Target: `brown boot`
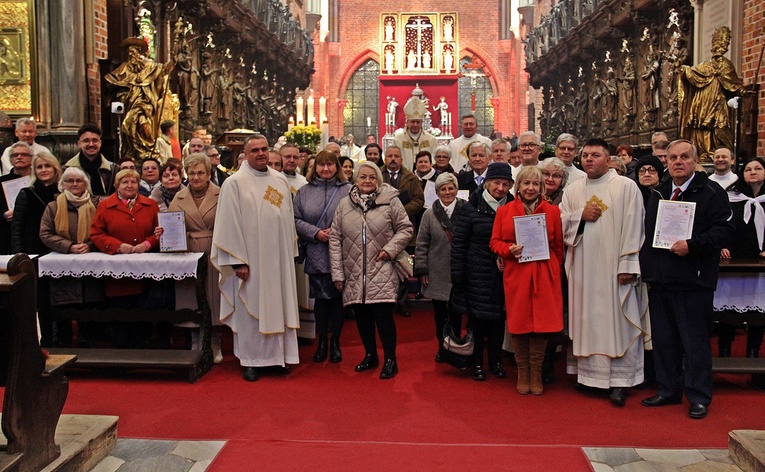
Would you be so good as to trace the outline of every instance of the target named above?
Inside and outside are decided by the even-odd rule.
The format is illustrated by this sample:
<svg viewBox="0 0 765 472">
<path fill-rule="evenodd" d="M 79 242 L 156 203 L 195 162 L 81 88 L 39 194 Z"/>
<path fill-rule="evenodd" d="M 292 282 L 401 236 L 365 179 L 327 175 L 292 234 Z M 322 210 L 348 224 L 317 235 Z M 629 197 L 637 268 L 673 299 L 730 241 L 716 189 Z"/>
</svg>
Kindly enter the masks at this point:
<svg viewBox="0 0 765 472">
<path fill-rule="evenodd" d="M 530 335 L 513 335 L 512 340 L 515 351 L 515 358 L 518 372 L 517 383 L 517 391 L 522 395 L 527 395 L 530 391 L 529 350 Z"/>
<path fill-rule="evenodd" d="M 530 385 L 530 390 L 533 395 L 541 395 L 544 389 L 543 385 L 542 374 L 544 358 L 544 354 L 547 343 L 547 337 L 540 335 L 532 335 L 529 344 Z"/>
</svg>

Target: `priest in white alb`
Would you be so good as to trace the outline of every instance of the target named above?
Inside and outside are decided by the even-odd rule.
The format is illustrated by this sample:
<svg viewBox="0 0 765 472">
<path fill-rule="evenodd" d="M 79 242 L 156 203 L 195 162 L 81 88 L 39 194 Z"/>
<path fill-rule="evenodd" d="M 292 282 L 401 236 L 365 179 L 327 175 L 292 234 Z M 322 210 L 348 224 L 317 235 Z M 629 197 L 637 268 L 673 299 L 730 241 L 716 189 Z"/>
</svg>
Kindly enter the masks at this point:
<svg viewBox="0 0 765 472">
<path fill-rule="evenodd" d="M 297 254 L 297 242 L 290 188 L 284 175 L 268 167 L 268 143 L 265 137 L 255 134 L 247 138 L 244 145 L 246 160 L 235 174 L 227 179 L 220 192 L 211 255 L 212 262 L 220 272 L 219 287 L 221 291 L 221 321 L 231 327 L 234 334 L 234 352 L 244 369 L 243 378 L 248 381 L 257 381 L 262 367 L 275 367 L 271 371 L 289 373 L 287 365 L 299 363 L 296 331 L 299 327 L 294 258 Z"/>
<path fill-rule="evenodd" d="M 436 138 L 422 128 L 423 119 L 428 108 L 427 102 L 418 98 L 422 90 L 416 87 L 411 98 L 406 103 L 403 109 L 406 117 L 406 122 L 405 129 L 397 130 L 394 134 L 394 145 L 400 148 L 402 157 L 402 167 L 414 172 L 415 157 L 421 151 L 427 151 L 431 153 L 431 156 L 435 156 L 435 150 L 438 145 Z"/>
<path fill-rule="evenodd" d="M 640 280 L 639 252 L 644 238 L 642 198 L 635 182 L 619 175 L 608 167 L 609 152 L 607 143 L 599 139 L 593 139 L 584 144 L 581 161 L 588 178 L 576 181 L 566 188 L 560 207 L 565 243 L 567 247 L 565 266 L 569 284 L 569 331 L 576 363 L 568 365 L 568 372 L 577 374 L 578 383 L 591 387 L 610 390 L 610 401 L 617 406 L 624 406 L 626 389 L 644 381 L 644 342 L 650 338 L 644 285 Z"/>
</svg>

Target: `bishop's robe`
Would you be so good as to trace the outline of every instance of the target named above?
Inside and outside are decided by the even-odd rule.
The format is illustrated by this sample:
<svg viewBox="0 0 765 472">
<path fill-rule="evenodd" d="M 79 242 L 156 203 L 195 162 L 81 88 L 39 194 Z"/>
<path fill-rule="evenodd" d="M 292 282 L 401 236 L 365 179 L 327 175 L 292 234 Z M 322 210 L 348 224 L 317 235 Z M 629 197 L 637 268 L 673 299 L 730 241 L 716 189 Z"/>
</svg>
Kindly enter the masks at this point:
<svg viewBox="0 0 765 472">
<path fill-rule="evenodd" d="M 576 365 L 569 365 L 568 373 L 577 373 L 579 383 L 600 388 L 635 386 L 643 381 L 644 335 L 648 335 L 647 299 L 643 297 L 645 286 L 639 281 L 633 284 L 621 285 L 617 282 L 619 273 L 640 275 L 639 253 L 644 237 L 644 210 L 641 195 L 635 182 L 625 177 L 618 176 L 613 169 L 597 179 L 581 179 L 566 187 L 560 207 L 564 240 L 567 247 L 565 266 L 569 283 L 569 329 Z M 590 202 L 595 202 L 601 207 L 602 215 L 596 222 L 584 222 L 583 231 L 579 232 L 583 208 Z"/>
<path fill-rule="evenodd" d="M 290 188 L 284 175 L 270 168 L 263 172 L 255 170 L 245 161 L 237 172 L 226 180 L 220 192 L 211 253 L 212 262 L 220 272 L 219 286 L 221 293 L 220 319 L 234 331 L 234 352 L 243 367 L 256 367 L 299 363 L 296 331 L 299 327 L 294 258 L 297 254 L 296 234 Z M 246 282 L 236 277 L 234 265 L 248 264 L 250 273 Z"/>
<path fill-rule="evenodd" d="M 437 138 L 422 129 L 417 137 L 412 137 L 406 129 L 399 129 L 394 134 L 394 144 L 401 149 L 402 161 L 402 167 L 412 171 L 414 170 L 415 158 L 420 151 L 427 151 L 431 153 L 431 158 L 435 158 L 435 151 L 438 146 Z"/>
</svg>

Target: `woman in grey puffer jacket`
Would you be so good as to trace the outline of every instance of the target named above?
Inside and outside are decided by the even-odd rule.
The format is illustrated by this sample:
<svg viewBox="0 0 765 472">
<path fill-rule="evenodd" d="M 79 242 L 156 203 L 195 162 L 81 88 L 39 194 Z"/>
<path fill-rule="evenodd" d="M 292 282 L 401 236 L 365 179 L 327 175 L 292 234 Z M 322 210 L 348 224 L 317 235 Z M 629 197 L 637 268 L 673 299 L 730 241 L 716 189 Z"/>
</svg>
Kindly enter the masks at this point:
<svg viewBox="0 0 765 472">
<path fill-rule="evenodd" d="M 381 379 L 393 378 L 398 371 L 395 352 L 396 346 L 396 331 L 393 316 L 399 282 L 398 277 L 393 265 L 396 257 L 404 248 L 413 235 L 413 227 L 398 197 L 398 191 L 383 182 L 380 169 L 368 160 L 359 164 L 354 171 L 354 184 L 351 188 L 348 197 L 343 199 L 336 210 L 329 241 L 332 279 L 337 289 L 343 293 L 343 302 L 345 306 L 353 305 L 358 330 L 367 354 L 355 369 L 359 373 L 379 366 L 375 335 L 375 326 L 379 334 L 383 347 L 385 363 L 380 374 Z"/>
<path fill-rule="evenodd" d="M 315 299 L 314 312 L 318 337 L 317 350 L 313 357 L 314 362 L 324 362 L 327 358 L 329 350 L 330 362 L 339 362 L 343 359 L 340 347 L 340 337 L 344 321 L 344 315 L 341 294 L 332 283 L 328 245 L 331 225 L 336 208 L 342 199 L 347 196 L 350 187 L 334 153 L 327 151 L 322 151 L 316 156 L 313 169 L 309 172 L 307 185 L 302 186 L 298 191 L 293 202 L 297 234 L 303 240 L 307 242 L 304 270 L 309 277 L 310 296 Z M 327 337 L 330 325 L 332 335 L 330 343 Z"/>
</svg>

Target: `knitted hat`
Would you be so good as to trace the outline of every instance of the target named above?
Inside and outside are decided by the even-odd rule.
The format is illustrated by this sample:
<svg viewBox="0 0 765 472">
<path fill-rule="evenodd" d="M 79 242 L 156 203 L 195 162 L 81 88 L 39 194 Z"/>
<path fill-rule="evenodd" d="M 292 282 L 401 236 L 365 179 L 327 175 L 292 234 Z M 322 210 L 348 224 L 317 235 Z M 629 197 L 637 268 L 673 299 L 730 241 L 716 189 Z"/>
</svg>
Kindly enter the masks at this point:
<svg viewBox="0 0 765 472">
<path fill-rule="evenodd" d="M 635 169 L 636 176 L 638 172 L 642 167 L 647 165 L 655 168 L 658 173 L 659 181 L 661 181 L 663 176 L 664 171 L 664 167 L 659 158 L 653 155 L 649 155 L 643 157 L 638 160 Z"/>
<path fill-rule="evenodd" d="M 501 162 L 494 162 L 489 164 L 485 180 L 496 179 L 507 179 L 514 183 L 514 180 L 512 174 L 512 169 L 508 164 Z"/>
</svg>

